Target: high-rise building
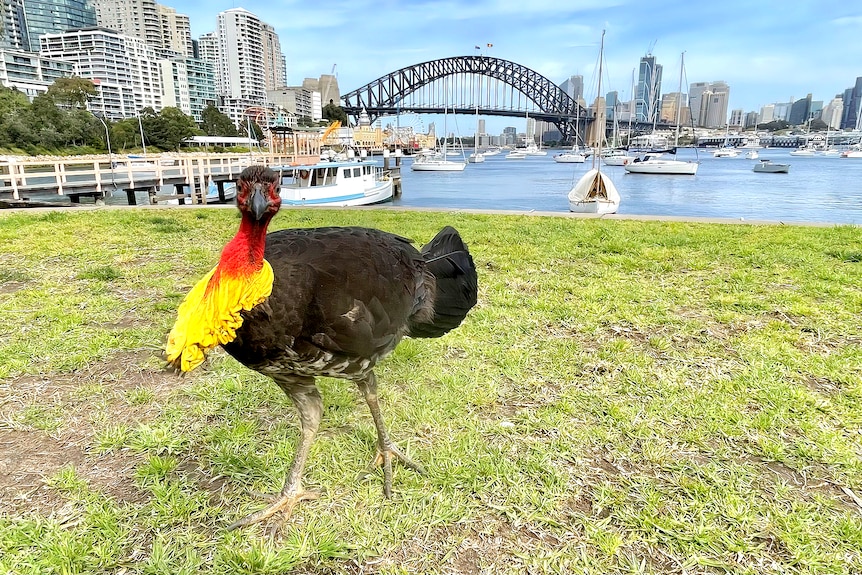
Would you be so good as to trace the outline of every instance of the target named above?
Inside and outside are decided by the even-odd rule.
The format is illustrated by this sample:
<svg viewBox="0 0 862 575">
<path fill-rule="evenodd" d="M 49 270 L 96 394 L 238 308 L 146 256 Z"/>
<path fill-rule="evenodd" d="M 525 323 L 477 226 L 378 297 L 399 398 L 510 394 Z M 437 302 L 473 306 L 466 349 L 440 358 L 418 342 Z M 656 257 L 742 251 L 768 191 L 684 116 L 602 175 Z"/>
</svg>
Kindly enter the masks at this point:
<svg viewBox="0 0 862 575">
<path fill-rule="evenodd" d="M 836 95 L 827 105 L 823 107 L 821 114 L 821 120 L 826 124 L 828 128 L 835 129 L 840 129 L 844 107 L 843 99 L 841 95 Z"/>
<path fill-rule="evenodd" d="M 649 53 L 640 59 L 637 85 L 636 90 L 635 105 L 636 115 L 635 120 L 639 122 L 651 123 L 657 120 L 660 111 L 659 98 L 661 91 L 662 65 L 656 63 L 656 58 Z"/>
<path fill-rule="evenodd" d="M 43 35 L 41 39 L 41 56 L 73 63 L 75 75 L 92 80 L 97 89 L 97 95 L 87 106 L 95 113 L 104 115 L 113 120 L 134 117 L 145 107 L 151 107 L 157 112 L 162 109 L 162 83 L 160 58 L 153 47 L 149 46 L 140 38 L 124 35 L 112 30 L 96 27 L 71 30 L 63 33 Z"/>
<path fill-rule="evenodd" d="M 559 86 L 567 95 L 575 100 L 580 102 L 583 100 L 584 92 L 584 81 L 582 75 L 573 75 Z"/>
<path fill-rule="evenodd" d="M 190 18 L 184 14 L 180 14 L 173 8 L 166 6 L 158 5 L 158 10 L 161 29 L 161 48 L 172 51 L 181 55 L 189 57 L 194 57 L 194 49 L 191 36 Z"/>
<path fill-rule="evenodd" d="M 812 94 L 809 93 L 806 97 L 795 101 L 791 106 L 787 120 L 790 125 L 804 125 L 811 117 Z"/>
<path fill-rule="evenodd" d="M 29 44 L 28 51 L 40 51 L 40 37 L 45 34 L 52 33 L 60 33 L 72 29 L 91 27 L 97 24 L 95 12 L 91 0 L 24 0 L 24 10 L 26 19 Z"/>
<path fill-rule="evenodd" d="M 44 57 L 37 53 L 26 51 L 0 48 L 0 84 L 6 87 L 15 89 L 23 93 L 31 100 L 38 95 L 45 93 L 50 85 L 59 78 L 72 76 L 74 67 L 71 63 L 51 58 Z"/>
<path fill-rule="evenodd" d="M 710 90 L 710 82 L 696 82 L 689 85 L 689 105 L 692 122 L 695 126 L 701 126 L 699 114 L 700 113 L 703 92 Z"/>
<path fill-rule="evenodd" d="M 731 109 L 729 124 L 730 126 L 743 127 L 744 121 L 744 109 Z"/>
<path fill-rule="evenodd" d="M 24 0 L 1 0 L 0 7 L 2 7 L 2 20 L 0 20 L 0 48 L 8 48 L 16 50 L 30 50 L 30 42 L 24 6 Z"/>
<path fill-rule="evenodd" d="M 661 104 L 660 120 L 663 122 L 676 123 L 679 118 L 680 125 L 687 125 L 689 118 L 689 113 L 682 114 L 686 108 L 686 94 L 678 92 L 673 92 L 662 95 Z"/>
<path fill-rule="evenodd" d="M 843 101 L 844 101 L 844 110 L 842 116 L 841 129 L 859 129 L 862 125 L 862 76 L 856 78 L 856 81 L 854 86 L 845 90 Z"/>
<path fill-rule="evenodd" d="M 763 124 L 770 123 L 776 119 L 775 114 L 775 104 L 769 104 L 761 107 L 760 118 L 760 123 Z"/>
<path fill-rule="evenodd" d="M 144 40 L 152 47 L 170 51 L 186 56 L 193 56 L 189 16 L 177 13 L 175 9 L 158 4 L 155 0 L 94 0 L 95 11 L 98 25 Z"/>
<path fill-rule="evenodd" d="M 216 86 L 220 100 L 220 110 L 227 115 L 239 126 L 248 109 L 264 107 L 267 103 L 267 91 L 285 87 L 285 59 L 281 51 L 279 39 L 273 27 L 261 21 L 257 16 L 241 7 L 220 12 L 217 17 L 216 44 Z M 212 54 L 204 54 L 204 37 L 200 38 L 200 49 L 205 60 L 211 58 Z"/>
<path fill-rule="evenodd" d="M 699 82 L 691 85 L 691 89 L 697 90 L 697 96 L 692 95 L 690 102 L 692 120 L 697 127 L 714 128 L 724 127 L 728 124 L 729 85 L 723 81 L 715 81 L 710 83 Z M 693 109 L 697 102 L 697 110 Z"/>
</svg>

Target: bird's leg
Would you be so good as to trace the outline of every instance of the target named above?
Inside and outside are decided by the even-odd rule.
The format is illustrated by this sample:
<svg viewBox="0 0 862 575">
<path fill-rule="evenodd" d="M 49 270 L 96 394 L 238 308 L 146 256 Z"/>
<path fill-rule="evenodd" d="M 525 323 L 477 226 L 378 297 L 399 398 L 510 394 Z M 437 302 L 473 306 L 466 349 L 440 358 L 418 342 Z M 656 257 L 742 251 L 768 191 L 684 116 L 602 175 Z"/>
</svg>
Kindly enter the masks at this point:
<svg viewBox="0 0 862 575">
<path fill-rule="evenodd" d="M 362 392 L 370 409 L 378 435 L 377 452 L 367 471 L 363 472 L 362 478 L 367 477 L 378 466 L 382 464 L 384 475 L 384 493 L 387 498 L 391 497 L 392 470 L 392 457 L 394 456 L 408 467 L 421 474 L 425 473 L 423 466 L 410 458 L 405 454 L 390 440 L 381 415 L 377 395 L 377 386 L 376 377 L 372 371 L 364 379 L 357 382 L 358 387 Z"/>
<path fill-rule="evenodd" d="M 315 492 L 307 491 L 302 487 L 302 477 L 305 464 L 322 416 L 322 400 L 313 378 L 293 378 L 289 379 L 274 377 L 276 383 L 291 399 L 298 410 L 301 426 L 301 435 L 295 456 L 281 492 L 276 495 L 272 504 L 264 509 L 232 523 L 227 529 L 230 530 L 260 522 L 279 512 L 283 513 L 283 519 L 289 518 L 295 505 L 300 501 L 319 497 Z"/>
</svg>

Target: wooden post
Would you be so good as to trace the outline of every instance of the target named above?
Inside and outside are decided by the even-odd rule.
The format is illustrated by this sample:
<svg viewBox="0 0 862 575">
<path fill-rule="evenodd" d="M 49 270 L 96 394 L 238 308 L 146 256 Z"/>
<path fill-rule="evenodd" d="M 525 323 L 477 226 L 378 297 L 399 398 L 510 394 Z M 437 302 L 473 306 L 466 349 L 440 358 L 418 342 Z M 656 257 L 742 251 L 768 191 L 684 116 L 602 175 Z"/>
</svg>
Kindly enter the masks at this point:
<svg viewBox="0 0 862 575">
<path fill-rule="evenodd" d="M 136 203 L 135 190 L 133 189 L 127 188 L 126 190 L 128 205 L 133 206 L 131 205 L 136 205 Z"/>
</svg>

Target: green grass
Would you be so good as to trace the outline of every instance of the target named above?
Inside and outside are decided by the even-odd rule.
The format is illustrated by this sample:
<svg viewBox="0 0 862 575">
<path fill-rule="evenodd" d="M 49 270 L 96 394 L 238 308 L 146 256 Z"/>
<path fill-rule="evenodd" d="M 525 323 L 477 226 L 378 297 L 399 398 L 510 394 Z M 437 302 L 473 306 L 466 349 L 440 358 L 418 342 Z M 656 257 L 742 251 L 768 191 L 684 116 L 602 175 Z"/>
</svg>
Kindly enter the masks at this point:
<svg viewBox="0 0 862 575">
<path fill-rule="evenodd" d="M 297 418 L 290 402 L 271 381 L 216 351 L 205 367 L 183 378 L 164 372 L 158 355 L 184 293 L 213 265 L 238 224 L 235 210 L 209 208 L 165 210 L 132 209 L 2 214 L 0 229 L 0 458 L 12 467 L 0 482 L 0 572 L 21 573 L 450 573 L 858 573 L 862 571 L 862 237 L 858 227 L 757 226 L 365 210 L 283 210 L 272 228 L 347 224 L 379 227 L 425 242 L 446 223 L 456 226 L 469 244 L 479 270 L 480 302 L 460 328 L 438 340 L 407 340 L 377 368 L 383 412 L 394 439 L 429 470 L 424 477 L 396 465 L 392 500 L 382 498 L 381 477 L 355 480 L 374 452 L 375 432 L 363 400 L 347 381 L 320 379 L 325 416 L 306 471 L 306 486 L 321 492 L 318 501 L 303 502 L 280 530 L 263 525 L 228 533 L 224 526 L 264 504 L 254 493 L 279 490 L 298 438 Z"/>
</svg>

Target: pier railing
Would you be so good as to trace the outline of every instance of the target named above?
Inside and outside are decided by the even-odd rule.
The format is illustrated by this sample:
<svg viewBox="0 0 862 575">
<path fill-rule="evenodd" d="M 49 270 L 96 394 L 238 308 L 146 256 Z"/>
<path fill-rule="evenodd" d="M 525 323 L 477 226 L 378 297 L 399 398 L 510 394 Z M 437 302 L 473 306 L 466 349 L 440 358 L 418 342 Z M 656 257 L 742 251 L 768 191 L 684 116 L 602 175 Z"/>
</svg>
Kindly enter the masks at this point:
<svg viewBox="0 0 862 575">
<path fill-rule="evenodd" d="M 69 196 L 74 202 L 81 196 L 91 196 L 98 200 L 103 199 L 107 191 L 124 190 L 131 193 L 137 190 L 149 190 L 154 199 L 156 189 L 169 185 L 188 190 L 187 198 L 204 202 L 209 181 L 235 181 L 243 169 L 253 164 L 273 165 L 308 164 L 316 162 L 320 156 L 263 152 L 259 153 L 173 153 L 142 155 L 102 155 L 67 157 L 0 157 L 0 197 L 15 200 L 41 195 Z"/>
</svg>

